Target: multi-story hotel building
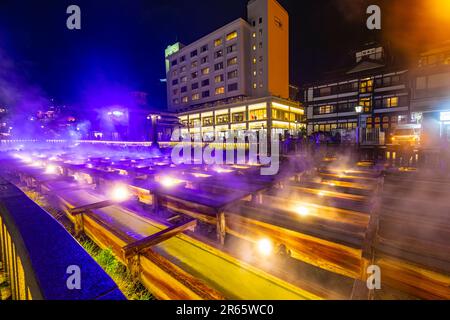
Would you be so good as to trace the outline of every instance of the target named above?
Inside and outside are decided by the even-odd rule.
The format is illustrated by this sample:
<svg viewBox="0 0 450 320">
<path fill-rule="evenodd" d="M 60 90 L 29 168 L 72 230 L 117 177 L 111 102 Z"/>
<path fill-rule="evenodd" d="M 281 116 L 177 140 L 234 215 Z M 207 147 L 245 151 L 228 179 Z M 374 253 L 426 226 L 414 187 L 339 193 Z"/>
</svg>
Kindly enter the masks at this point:
<svg viewBox="0 0 450 320">
<path fill-rule="evenodd" d="M 420 58 L 418 66 L 412 70 L 411 79 L 411 105 L 412 119 L 418 123 L 422 124 L 422 137 L 421 142 L 424 147 L 439 147 L 450 142 L 450 41 L 423 53 Z"/>
<path fill-rule="evenodd" d="M 248 15 L 247 20 L 240 18 L 188 45 L 177 43 L 167 48 L 165 53 L 166 59 L 168 110 L 178 114 L 187 131 L 193 133 L 199 130 L 204 134 L 217 135 L 229 130 L 241 131 L 259 129 L 269 130 L 274 129 L 281 134 L 287 130 L 296 131 L 301 128 L 304 112 L 299 103 L 289 99 L 289 15 L 276 0 L 251 0 L 248 4 Z"/>
<path fill-rule="evenodd" d="M 346 71 L 333 74 L 326 80 L 309 85 L 304 91 L 304 99 L 307 106 L 307 129 L 308 135 L 317 132 L 330 132 L 340 130 L 354 131 L 357 127 L 359 122 L 361 128 L 376 129 L 386 132 L 387 136 L 391 130 L 400 124 L 409 122 L 409 93 L 408 70 L 403 68 L 394 68 L 389 65 L 389 60 L 383 48 L 378 46 L 368 46 L 355 54 L 356 64 Z M 362 113 L 356 113 L 358 105 L 362 107 Z"/>
</svg>

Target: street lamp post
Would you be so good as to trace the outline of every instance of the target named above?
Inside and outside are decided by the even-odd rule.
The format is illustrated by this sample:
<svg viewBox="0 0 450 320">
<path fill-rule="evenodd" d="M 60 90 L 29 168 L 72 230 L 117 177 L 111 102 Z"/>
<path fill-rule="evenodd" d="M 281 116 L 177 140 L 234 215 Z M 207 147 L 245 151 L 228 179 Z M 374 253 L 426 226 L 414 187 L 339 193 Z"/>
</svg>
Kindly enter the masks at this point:
<svg viewBox="0 0 450 320">
<path fill-rule="evenodd" d="M 162 119 L 161 118 L 161 116 L 157 115 L 150 115 L 146 118 L 149 120 L 151 120 L 151 129 L 152 135 L 151 139 L 152 143 L 152 147 L 156 147 L 159 148 L 158 140 L 157 125 L 158 120 Z"/>
<path fill-rule="evenodd" d="M 356 138 L 356 142 L 359 148 L 360 142 L 360 130 L 361 124 L 360 117 L 364 109 L 364 107 L 362 106 L 357 106 L 355 107 L 355 111 L 357 114 L 357 123 Z"/>
</svg>

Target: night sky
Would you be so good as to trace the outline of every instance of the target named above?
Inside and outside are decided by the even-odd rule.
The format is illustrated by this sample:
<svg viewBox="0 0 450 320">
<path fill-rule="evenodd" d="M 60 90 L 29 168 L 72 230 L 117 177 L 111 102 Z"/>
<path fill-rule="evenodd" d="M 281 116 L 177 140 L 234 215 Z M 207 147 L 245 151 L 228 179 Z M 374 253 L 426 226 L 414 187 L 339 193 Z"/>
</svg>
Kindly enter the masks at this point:
<svg viewBox="0 0 450 320">
<path fill-rule="evenodd" d="M 127 0 L 106 1 L 102 0 L 42 0 L 38 1 L 0 0 L 0 86 L 10 86 L 0 92 L 0 103 L 6 90 L 17 90 L 16 95 L 20 97 L 20 90 L 32 88 L 33 92 L 47 98 L 51 97 L 64 104 L 70 104 L 86 108 L 90 99 L 99 92 L 135 90 L 148 92 L 150 105 L 159 109 L 165 109 L 165 84 L 159 81 L 165 77 L 164 60 L 164 48 L 177 41 L 187 44 L 239 17 L 245 17 L 247 0 L 206 1 L 202 0 L 181 1 Z M 351 51 L 370 40 L 384 41 L 389 44 L 402 62 L 412 59 L 430 43 L 448 38 L 448 20 L 437 16 L 441 10 L 429 10 L 431 2 L 444 4 L 445 0 L 384 0 L 379 1 L 351 0 L 278 0 L 290 13 L 291 49 L 291 84 L 302 85 L 320 78 L 323 72 L 342 67 L 351 63 Z M 365 26 L 367 16 L 364 12 L 369 4 L 379 4 L 383 11 L 383 31 L 368 31 Z M 79 32 L 66 29 L 66 8 L 72 4 L 80 5 L 82 15 L 82 28 Z"/>
</svg>

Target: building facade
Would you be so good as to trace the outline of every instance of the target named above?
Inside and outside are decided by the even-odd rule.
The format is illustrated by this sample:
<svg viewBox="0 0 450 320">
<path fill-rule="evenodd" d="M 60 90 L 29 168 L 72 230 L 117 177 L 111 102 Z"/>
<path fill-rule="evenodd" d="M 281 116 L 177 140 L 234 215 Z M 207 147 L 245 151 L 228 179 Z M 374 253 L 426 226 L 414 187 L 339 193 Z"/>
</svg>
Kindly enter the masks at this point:
<svg viewBox="0 0 450 320">
<path fill-rule="evenodd" d="M 276 0 L 253 0 L 248 3 L 248 15 L 247 20 L 240 18 L 188 45 L 177 43 L 168 47 L 165 53 L 166 60 L 168 109 L 179 115 L 181 121 L 185 126 L 183 130 L 191 134 L 201 132 L 205 135 L 224 135 L 226 130 L 241 131 L 259 129 L 284 131 L 300 130 L 304 119 L 304 111 L 299 103 L 290 99 L 289 90 L 289 15 Z"/>
<path fill-rule="evenodd" d="M 422 124 L 422 137 L 421 142 L 424 147 L 438 147 L 450 143 L 450 41 L 421 54 L 418 65 L 412 72 L 411 79 L 411 91 L 412 95 L 411 102 L 412 121 Z"/>
<path fill-rule="evenodd" d="M 356 132 L 357 127 L 385 132 L 386 136 L 399 124 L 408 123 L 410 116 L 409 111 L 410 99 L 409 95 L 408 70 L 404 68 L 394 68 L 388 65 L 389 60 L 383 48 L 379 46 L 369 46 L 355 53 L 355 65 L 343 72 L 336 73 L 325 80 L 306 86 L 304 93 L 304 99 L 307 110 L 307 131 L 308 135 L 318 132 L 327 132 L 331 133 L 339 131 Z M 358 113 L 356 107 L 362 107 L 362 112 Z"/>
</svg>

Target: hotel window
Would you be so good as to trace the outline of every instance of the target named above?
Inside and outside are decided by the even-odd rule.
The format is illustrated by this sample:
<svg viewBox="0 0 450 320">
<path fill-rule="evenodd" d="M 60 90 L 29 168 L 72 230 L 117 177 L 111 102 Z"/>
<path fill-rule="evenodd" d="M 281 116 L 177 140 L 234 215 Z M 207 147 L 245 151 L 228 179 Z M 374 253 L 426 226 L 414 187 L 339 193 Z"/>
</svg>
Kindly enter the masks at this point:
<svg viewBox="0 0 450 320">
<path fill-rule="evenodd" d="M 216 39 L 214 42 L 215 47 L 222 45 L 222 39 Z"/>
<path fill-rule="evenodd" d="M 257 72 L 255 69 L 253 72 L 253 76 L 256 77 L 257 76 Z"/>
<path fill-rule="evenodd" d="M 259 42 L 259 48 L 262 49 L 263 47 L 263 46 L 262 42 Z"/>
<path fill-rule="evenodd" d="M 194 72 L 191 74 L 192 79 L 196 79 L 198 76 L 198 71 Z"/>
<path fill-rule="evenodd" d="M 215 83 L 219 83 L 224 81 L 224 75 L 223 74 L 215 76 Z"/>
<path fill-rule="evenodd" d="M 373 92 L 373 80 L 362 80 L 360 84 L 360 93 L 368 93 Z"/>
<path fill-rule="evenodd" d="M 229 54 L 237 51 L 237 45 L 235 44 L 232 45 L 227 47 L 227 54 Z"/>
<path fill-rule="evenodd" d="M 262 23 L 263 20 L 261 16 L 259 19 L 259 24 L 263 24 Z"/>
<path fill-rule="evenodd" d="M 186 72 L 187 69 L 186 66 L 183 66 L 181 69 L 181 73 Z"/>
<path fill-rule="evenodd" d="M 256 32 L 253 32 L 252 35 L 253 38 L 256 38 Z"/>
<path fill-rule="evenodd" d="M 367 113 L 367 112 L 371 112 L 372 106 L 372 102 L 370 98 L 366 98 L 364 99 L 360 99 L 359 104 L 359 105 L 364 107 L 364 112 Z"/>
<path fill-rule="evenodd" d="M 208 91 L 203 91 L 202 94 L 202 98 L 205 98 L 210 97 L 210 92 Z"/>
<path fill-rule="evenodd" d="M 177 70 L 175 70 L 172 72 L 172 76 L 177 76 L 178 73 Z"/>
<path fill-rule="evenodd" d="M 245 112 L 236 112 L 238 113 L 233 113 L 232 116 L 232 122 L 235 123 L 242 122 L 246 121 Z"/>
<path fill-rule="evenodd" d="M 253 51 L 256 51 L 257 48 L 256 45 L 253 45 L 252 47 Z"/>
<path fill-rule="evenodd" d="M 205 46 L 202 46 L 200 50 L 202 54 L 203 53 L 205 52 L 208 51 L 208 45 L 203 45 Z"/>
<path fill-rule="evenodd" d="M 193 95 L 192 96 L 192 101 L 195 101 L 200 99 L 200 95 L 197 93 Z"/>
<path fill-rule="evenodd" d="M 181 56 L 180 58 L 180 62 L 182 62 L 186 61 L 186 57 L 185 56 Z"/>
<path fill-rule="evenodd" d="M 229 84 L 228 87 L 228 91 L 237 91 L 238 89 L 238 84 L 236 83 L 232 83 L 234 84 Z"/>
<path fill-rule="evenodd" d="M 253 58 L 252 62 L 254 63 L 252 64 L 256 64 L 257 62 L 256 58 Z"/>
<path fill-rule="evenodd" d="M 173 95 L 177 95 L 178 93 L 178 89 L 174 89 L 173 91 Z"/>
<path fill-rule="evenodd" d="M 390 108 L 394 107 L 398 107 L 399 104 L 398 97 L 390 97 L 392 98 L 387 98 L 386 101 L 386 107 Z"/>
<path fill-rule="evenodd" d="M 176 66 L 178 63 L 179 62 L 175 59 L 176 60 L 172 60 L 171 65 L 172 66 Z"/>
<path fill-rule="evenodd" d="M 259 58 L 259 62 L 262 62 L 263 61 L 263 57 L 261 55 Z"/>
<path fill-rule="evenodd" d="M 225 93 L 225 87 L 219 87 L 215 89 L 215 93 L 216 95 L 220 95 Z"/>
<path fill-rule="evenodd" d="M 209 79 L 206 79 L 201 82 L 202 87 L 207 86 L 210 84 Z"/>
<path fill-rule="evenodd" d="M 202 119 L 203 125 L 204 126 L 209 126 L 213 125 L 213 117 L 206 117 Z"/>
<path fill-rule="evenodd" d="M 209 67 L 205 68 L 204 67 L 201 71 L 202 75 L 208 75 L 210 71 Z"/>
<path fill-rule="evenodd" d="M 182 97 L 182 101 L 183 103 L 187 103 L 188 101 L 188 97 L 186 96 L 184 97 Z"/>
<path fill-rule="evenodd" d="M 253 89 L 257 89 L 257 84 L 255 83 L 253 83 Z"/>
<path fill-rule="evenodd" d="M 197 56 L 198 55 L 198 51 L 196 50 L 192 51 L 190 54 L 191 58 Z"/>
<path fill-rule="evenodd" d="M 172 79 L 172 85 L 177 85 L 178 83 L 178 79 L 174 79 L 173 81 Z"/>
<path fill-rule="evenodd" d="M 199 87 L 199 85 L 197 81 L 195 84 L 194 82 L 191 86 L 191 89 L 194 90 L 198 89 Z"/>
<path fill-rule="evenodd" d="M 260 82 L 259 87 L 262 88 L 263 88 L 263 84 L 264 83 Z"/>
<path fill-rule="evenodd" d="M 256 26 L 256 22 L 254 19 L 252 22 L 252 26 L 255 27 Z"/>
<path fill-rule="evenodd" d="M 222 57 L 223 57 L 223 50 L 219 50 L 217 51 L 216 51 L 214 55 L 215 59 Z"/>
<path fill-rule="evenodd" d="M 263 30 L 261 29 L 259 29 L 259 35 L 261 38 L 263 34 Z"/>
<path fill-rule="evenodd" d="M 320 106 L 319 109 L 319 114 L 329 114 L 334 113 L 335 107 L 332 105 L 327 105 L 323 106 Z"/>
<path fill-rule="evenodd" d="M 238 77 L 238 70 L 234 70 L 230 72 L 228 72 L 227 77 L 229 79 L 233 79 Z"/>
<path fill-rule="evenodd" d="M 181 93 L 183 93 L 187 92 L 187 86 L 183 86 L 181 89 Z"/>
<path fill-rule="evenodd" d="M 216 124 L 225 124 L 229 123 L 229 115 L 227 114 L 225 115 L 220 115 L 216 116 Z"/>
<path fill-rule="evenodd" d="M 235 31 L 233 32 L 232 32 L 226 35 L 226 41 L 230 41 L 236 38 L 237 38 L 238 35 L 236 31 Z"/>
<path fill-rule="evenodd" d="M 288 123 L 289 119 L 289 112 L 287 111 L 276 109 L 272 109 L 272 118 L 276 120 L 287 121 Z"/>
<path fill-rule="evenodd" d="M 183 83 L 187 82 L 188 78 L 187 80 L 187 76 L 184 76 L 180 78 L 180 81 Z"/>
<path fill-rule="evenodd" d="M 231 66 L 237 64 L 237 57 L 233 57 L 235 58 L 228 59 L 227 62 L 227 66 Z"/>
<path fill-rule="evenodd" d="M 249 111 L 249 118 L 251 121 L 256 120 L 262 120 L 267 119 L 267 109 L 265 108 L 263 109 L 253 110 Z"/>
<path fill-rule="evenodd" d="M 201 60 L 201 64 L 204 64 L 208 62 L 208 56 L 204 56 L 206 57 L 202 57 Z"/>
<path fill-rule="evenodd" d="M 179 104 L 179 99 L 177 98 L 175 99 L 173 99 L 173 103 L 175 104 Z"/>
<path fill-rule="evenodd" d="M 196 68 L 198 65 L 198 61 L 196 60 L 191 63 L 191 68 Z"/>
<path fill-rule="evenodd" d="M 223 62 L 222 62 L 215 64 L 214 68 L 215 70 L 216 71 L 221 70 L 225 67 L 224 66 Z"/>
</svg>

